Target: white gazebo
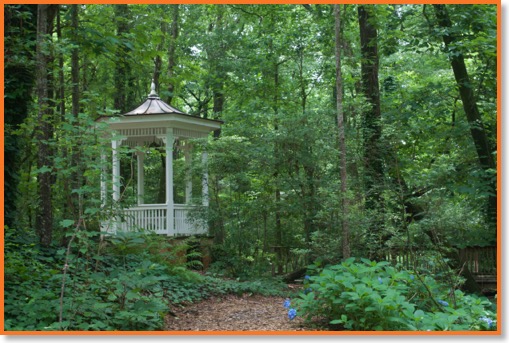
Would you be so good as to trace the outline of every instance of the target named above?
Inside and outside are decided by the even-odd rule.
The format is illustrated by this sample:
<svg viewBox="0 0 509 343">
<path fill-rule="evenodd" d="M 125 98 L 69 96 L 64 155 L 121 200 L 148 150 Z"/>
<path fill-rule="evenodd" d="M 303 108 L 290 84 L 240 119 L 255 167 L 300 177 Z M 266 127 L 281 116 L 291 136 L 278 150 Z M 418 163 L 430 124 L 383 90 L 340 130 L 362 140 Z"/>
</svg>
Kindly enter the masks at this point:
<svg viewBox="0 0 509 343">
<path fill-rule="evenodd" d="M 106 122 L 111 133 L 112 168 L 112 202 L 120 202 L 121 194 L 120 156 L 119 150 L 123 144 L 136 149 L 137 170 L 136 174 L 137 184 L 137 206 L 122 209 L 122 214 L 113 218 L 106 224 L 109 232 L 137 230 L 142 229 L 169 236 L 185 236 L 197 234 L 205 234 L 209 231 L 207 225 L 198 221 L 190 221 L 188 217 L 189 212 L 197 206 L 207 207 L 209 202 L 208 197 L 208 178 L 207 169 L 203 168 L 202 183 L 201 205 L 191 204 L 193 184 L 190 170 L 193 145 L 188 140 L 198 138 L 206 138 L 211 132 L 220 128 L 222 121 L 206 119 L 184 113 L 162 101 L 156 93 L 154 83 L 151 84 L 151 92 L 145 102 L 137 108 L 118 117 L 100 117 L 98 121 Z M 165 164 L 165 203 L 155 204 L 144 204 L 145 186 L 145 174 L 144 170 L 145 148 L 154 144 L 164 146 Z M 183 150 L 186 165 L 185 190 L 185 204 L 175 204 L 173 190 L 174 186 L 173 157 L 174 144 L 178 141 L 177 149 Z M 104 175 L 101 181 L 101 197 L 104 205 L 108 196 L 107 181 Z M 207 153 L 205 149 L 201 153 L 202 165 L 207 166 Z M 106 160 L 106 154 L 101 157 Z"/>
</svg>

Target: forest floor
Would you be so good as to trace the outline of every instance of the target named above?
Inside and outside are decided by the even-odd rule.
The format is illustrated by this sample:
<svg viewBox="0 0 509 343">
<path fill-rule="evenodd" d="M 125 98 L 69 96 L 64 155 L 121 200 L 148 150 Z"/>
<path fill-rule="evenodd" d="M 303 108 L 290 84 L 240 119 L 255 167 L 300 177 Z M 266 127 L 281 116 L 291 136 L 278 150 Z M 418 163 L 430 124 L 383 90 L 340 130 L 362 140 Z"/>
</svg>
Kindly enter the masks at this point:
<svg viewBox="0 0 509 343">
<path fill-rule="evenodd" d="M 316 328 L 306 327 L 304 320 L 300 317 L 290 320 L 287 315 L 288 310 L 284 308 L 283 303 L 285 299 L 282 297 L 272 297 L 257 295 L 251 295 L 245 294 L 241 296 L 229 295 L 222 297 L 213 297 L 206 300 L 177 309 L 172 309 L 173 314 L 166 317 L 165 326 L 166 330 L 171 331 L 316 331 Z"/>
</svg>

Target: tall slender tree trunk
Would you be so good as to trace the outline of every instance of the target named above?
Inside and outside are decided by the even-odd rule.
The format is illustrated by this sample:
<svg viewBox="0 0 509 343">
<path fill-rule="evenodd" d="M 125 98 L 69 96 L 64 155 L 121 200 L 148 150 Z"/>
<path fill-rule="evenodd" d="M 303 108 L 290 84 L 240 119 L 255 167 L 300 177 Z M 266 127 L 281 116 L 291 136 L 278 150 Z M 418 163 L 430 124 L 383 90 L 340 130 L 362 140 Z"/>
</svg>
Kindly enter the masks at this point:
<svg viewBox="0 0 509 343">
<path fill-rule="evenodd" d="M 363 92 L 368 104 L 367 108 L 364 113 L 363 133 L 364 139 L 365 184 L 366 200 L 366 209 L 372 211 L 373 220 L 370 230 L 373 239 L 372 254 L 374 258 L 379 258 L 382 252 L 381 249 L 386 238 L 383 232 L 383 222 L 382 217 L 383 209 L 383 205 L 381 193 L 381 186 L 383 183 L 383 172 L 382 155 L 380 143 L 381 135 L 381 115 L 378 70 L 379 63 L 377 45 L 377 31 L 373 23 L 376 19 L 371 13 L 371 8 L 361 4 L 358 8 L 358 16 L 360 32 L 361 50 L 361 83 Z"/>
<path fill-rule="evenodd" d="M 174 81 L 175 73 L 175 68 L 177 64 L 177 58 L 176 53 L 177 41 L 179 34 L 179 4 L 170 5 L 172 10 L 172 21 L 170 29 L 170 38 L 168 50 L 168 80 L 169 78 L 168 90 L 169 94 L 167 104 L 171 104 L 174 97 L 175 87 L 175 79 Z"/>
<path fill-rule="evenodd" d="M 59 63 L 58 61 L 59 91 L 59 98 L 58 111 L 60 114 L 60 120 L 63 121 L 65 120 L 65 114 L 66 110 L 65 101 L 65 88 L 64 65 L 64 52 L 60 52 L 58 57 Z M 62 38 L 62 30 L 60 10 L 57 13 L 57 39 L 60 41 Z"/>
<path fill-rule="evenodd" d="M 127 101 L 128 66 L 127 59 L 127 47 L 123 44 L 118 44 L 116 54 L 116 61 L 114 73 L 115 94 L 114 99 L 114 108 L 118 110 L 122 113 L 128 112 Z M 114 10 L 117 33 L 116 34 L 119 40 L 124 40 L 123 35 L 129 32 L 129 27 L 127 23 L 129 12 L 128 5 L 122 4 L 118 5 L 114 5 Z"/>
<path fill-rule="evenodd" d="M 276 247 L 277 269 L 278 274 L 283 274 L 282 255 L 282 250 L 283 238 L 281 218 L 281 192 L 279 186 L 279 165 L 281 150 L 278 142 L 276 140 L 274 149 L 275 161 L 274 179 L 276 184 L 275 191 L 275 233 Z M 279 80 L 279 65 L 277 60 L 274 65 L 274 92 L 273 107 L 275 116 L 274 127 L 275 131 L 279 130 L 278 116 L 279 108 L 278 102 Z"/>
<path fill-rule="evenodd" d="M 485 171 L 497 169 L 492 153 L 494 150 L 489 141 L 478 109 L 474 92 L 474 87 L 470 80 L 466 66 L 463 54 L 455 49 L 454 45 L 457 39 L 453 33 L 451 33 L 452 23 L 449 16 L 446 5 L 433 5 L 439 26 L 444 30 L 443 39 L 446 48 L 449 53 L 451 64 L 460 95 L 468 122 L 470 126 L 470 130 L 477 153 L 480 165 Z M 487 216 L 489 221 L 496 230 L 497 214 L 496 180 L 486 172 L 487 183 L 491 184 L 493 194 L 488 198 L 487 209 Z"/>
<path fill-rule="evenodd" d="M 341 67 L 341 18 L 340 5 L 336 4 L 334 6 L 335 28 L 335 46 L 336 68 L 336 98 L 337 120 L 339 144 L 340 162 L 341 195 L 342 215 L 342 253 L 344 259 L 349 258 L 351 253 L 349 239 L 349 227 L 348 216 L 349 212 L 347 192 L 347 162 L 346 164 L 347 153 L 345 139 L 345 135 L 343 103 L 343 85 Z"/>
<path fill-rule="evenodd" d="M 36 230 L 41 244 L 47 246 L 51 245 L 52 239 L 53 223 L 52 200 L 52 170 L 53 166 L 51 158 L 52 154 L 50 144 L 53 134 L 52 111 L 49 99 L 49 90 L 50 86 L 48 81 L 49 77 L 48 73 L 49 67 L 49 45 L 50 23 L 53 21 L 58 5 L 38 5 L 37 12 L 37 37 L 36 60 L 36 87 L 38 114 L 38 126 L 36 130 L 36 134 L 38 149 L 37 167 L 42 170 L 38 176 L 38 210 L 36 216 Z"/>
<path fill-rule="evenodd" d="M 72 115 L 74 122 L 78 124 L 78 129 L 80 126 L 79 122 L 80 104 L 80 93 L 79 89 L 80 79 L 79 53 L 78 40 L 79 18 L 79 5 L 71 5 L 71 19 L 72 37 L 74 42 L 74 46 L 71 52 L 71 78 L 72 84 L 71 93 Z M 74 180 L 74 189 L 78 189 L 82 187 L 83 183 L 83 172 L 81 162 L 81 153 L 80 155 L 81 145 L 79 140 L 74 148 L 73 146 L 73 154 L 72 156 L 73 164 L 77 169 L 73 176 Z M 83 210 L 82 206 L 83 204 L 81 192 L 77 192 L 74 200 L 75 206 L 75 219 L 78 220 L 83 214 Z"/>
<path fill-rule="evenodd" d="M 224 87 L 226 76 L 226 72 L 222 63 L 223 58 L 226 51 L 229 47 L 224 43 L 220 42 L 218 47 L 214 45 L 211 50 L 210 45 L 207 49 L 207 53 L 209 61 L 210 70 L 210 74 L 212 77 L 211 86 L 213 97 L 213 119 L 220 119 L 222 113 L 224 109 L 225 99 Z M 212 22 L 209 27 L 209 32 L 216 31 L 219 37 L 224 27 L 223 13 L 224 15 L 224 8 L 218 11 L 214 24 Z M 214 137 L 219 138 L 221 133 L 221 129 L 214 131 Z"/>
<path fill-rule="evenodd" d="M 155 57 L 154 62 L 154 66 L 153 81 L 156 86 L 156 93 L 160 94 L 160 83 L 159 79 L 162 72 L 162 58 L 159 54 Z M 163 34 L 162 37 L 161 41 L 158 45 L 157 50 L 160 51 L 162 50 L 165 43 L 165 37 L 167 33 L 167 24 L 165 20 L 161 20 L 160 26 L 162 34 Z"/>
</svg>

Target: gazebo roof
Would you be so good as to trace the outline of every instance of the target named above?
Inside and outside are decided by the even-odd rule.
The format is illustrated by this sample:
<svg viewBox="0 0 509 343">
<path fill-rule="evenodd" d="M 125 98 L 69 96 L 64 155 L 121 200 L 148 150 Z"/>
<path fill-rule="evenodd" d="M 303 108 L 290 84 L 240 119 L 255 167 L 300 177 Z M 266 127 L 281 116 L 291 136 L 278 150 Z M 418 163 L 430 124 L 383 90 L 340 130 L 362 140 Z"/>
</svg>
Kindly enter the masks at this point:
<svg viewBox="0 0 509 343">
<path fill-rule="evenodd" d="M 154 114 L 170 114 L 174 113 L 187 115 L 189 115 L 173 107 L 161 100 L 157 93 L 155 91 L 155 85 L 152 81 L 151 88 L 151 92 L 148 96 L 147 100 L 137 108 L 131 111 L 124 114 L 125 116 L 149 115 Z"/>
<path fill-rule="evenodd" d="M 155 85 L 152 81 L 151 91 L 145 102 L 133 110 L 119 116 L 112 117 L 102 116 L 95 121 L 104 121 L 108 123 L 110 128 L 120 134 L 127 137 L 127 141 L 135 144 L 151 142 L 171 129 L 175 137 L 190 138 L 200 138 L 205 137 L 212 131 L 219 129 L 224 121 L 199 117 L 185 113 L 173 107 L 161 100 L 155 91 Z"/>
</svg>

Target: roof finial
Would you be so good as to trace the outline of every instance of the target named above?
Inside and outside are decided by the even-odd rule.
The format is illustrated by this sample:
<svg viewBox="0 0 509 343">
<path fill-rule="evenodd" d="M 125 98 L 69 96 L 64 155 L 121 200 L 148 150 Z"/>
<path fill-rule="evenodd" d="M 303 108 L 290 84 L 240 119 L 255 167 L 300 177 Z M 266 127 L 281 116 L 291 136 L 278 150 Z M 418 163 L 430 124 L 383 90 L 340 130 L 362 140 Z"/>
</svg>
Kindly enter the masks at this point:
<svg viewBox="0 0 509 343">
<path fill-rule="evenodd" d="M 148 94 L 149 99 L 151 97 L 158 97 L 158 95 L 155 90 L 156 86 L 154 82 L 154 79 L 152 79 L 151 87 L 151 91 L 149 95 Z"/>
</svg>

